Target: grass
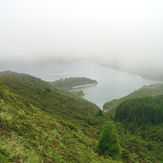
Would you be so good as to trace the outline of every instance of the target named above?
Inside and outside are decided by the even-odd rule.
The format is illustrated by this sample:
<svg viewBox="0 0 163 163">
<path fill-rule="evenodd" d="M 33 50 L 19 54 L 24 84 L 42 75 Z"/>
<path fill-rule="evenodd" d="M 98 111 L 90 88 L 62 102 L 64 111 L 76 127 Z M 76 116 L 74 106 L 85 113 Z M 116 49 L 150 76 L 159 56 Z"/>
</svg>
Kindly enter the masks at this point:
<svg viewBox="0 0 163 163">
<path fill-rule="evenodd" d="M 150 126 L 134 126 L 129 123 L 125 124 L 121 122 L 112 121 L 112 123 L 116 124 L 118 128 L 118 132 L 121 148 L 122 146 L 122 154 L 119 160 L 114 160 L 108 156 L 99 155 L 97 151 L 97 146 L 100 135 L 100 130 L 101 126 L 106 119 L 106 118 L 97 106 L 70 93 L 67 93 L 42 80 L 28 75 L 9 72 L 0 73 L 0 163 L 8 163 L 12 162 L 17 163 L 21 162 L 26 163 L 85 163 L 85 162 L 92 163 L 122 163 L 134 163 L 138 162 L 143 163 L 159 163 L 163 162 L 162 131 L 162 125 Z"/>
<path fill-rule="evenodd" d="M 33 77 L 29 75 L 10 72 L 1 72 L 0 75 L 0 80 L 4 82 L 12 91 L 25 99 L 30 103 L 42 110 L 48 113 L 56 118 L 66 119 L 76 124 L 86 128 L 93 126 L 95 126 L 102 123 L 102 119 L 101 116 L 98 116 L 99 109 L 96 105 L 91 103 L 72 94 L 58 89 L 54 86 L 45 81 L 42 80 L 38 78 Z"/>
<path fill-rule="evenodd" d="M 138 128 L 132 125 L 132 127 L 130 124 L 130 128 L 124 124 L 118 123 L 120 135 L 120 139 L 121 145 L 123 149 L 122 155 L 122 159 L 126 161 L 128 163 L 133 163 L 137 162 L 146 163 L 162 163 L 163 161 L 163 146 L 162 141 L 159 140 L 151 137 L 152 131 L 155 127 L 155 134 L 161 134 L 160 129 L 162 130 L 162 126 L 153 127 Z M 143 131 L 145 131 L 147 135 L 144 135 Z"/>
<path fill-rule="evenodd" d="M 77 127 L 68 121 L 64 120 L 57 119 L 45 112 L 41 110 L 29 103 L 21 97 L 16 95 L 9 90 L 4 84 L 0 83 L 0 147 L 0 162 L 3 163 L 16 162 L 35 163 L 39 162 L 52 163 L 57 162 L 55 163 L 67 162 L 65 163 L 90 162 L 95 162 L 99 163 L 106 162 L 114 162 L 109 158 L 104 158 L 96 153 L 96 140 L 86 135 Z"/>
</svg>

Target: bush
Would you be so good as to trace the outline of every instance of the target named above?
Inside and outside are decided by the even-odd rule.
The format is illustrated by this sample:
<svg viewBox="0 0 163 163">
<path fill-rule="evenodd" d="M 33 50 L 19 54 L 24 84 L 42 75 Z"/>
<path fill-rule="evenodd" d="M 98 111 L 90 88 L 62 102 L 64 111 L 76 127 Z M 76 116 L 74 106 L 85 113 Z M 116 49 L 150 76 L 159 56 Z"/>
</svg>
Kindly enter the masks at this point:
<svg viewBox="0 0 163 163">
<path fill-rule="evenodd" d="M 113 123 L 114 122 L 107 122 L 105 123 L 102 130 L 100 138 L 98 144 L 98 150 L 99 154 L 108 155 L 112 157 L 112 158 L 116 158 L 120 157 L 121 153 L 121 148 L 119 144 L 118 133 L 116 127 Z"/>
</svg>

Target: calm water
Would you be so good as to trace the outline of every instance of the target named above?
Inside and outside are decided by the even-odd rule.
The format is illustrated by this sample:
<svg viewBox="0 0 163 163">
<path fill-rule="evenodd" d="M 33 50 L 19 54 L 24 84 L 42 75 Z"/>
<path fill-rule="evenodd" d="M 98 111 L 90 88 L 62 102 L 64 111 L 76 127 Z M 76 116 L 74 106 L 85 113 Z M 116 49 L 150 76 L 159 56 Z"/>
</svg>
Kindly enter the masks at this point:
<svg viewBox="0 0 163 163">
<path fill-rule="evenodd" d="M 108 101 L 125 96 L 130 93 L 139 88 L 145 85 L 148 85 L 154 83 L 154 81 L 151 81 L 140 76 L 134 74 L 116 70 L 102 65 L 94 62 L 86 61 L 74 61 L 72 62 L 63 62 L 39 65 L 24 65 L 19 64 L 15 65 L 9 65 L 2 68 L 0 70 L 11 70 L 13 71 L 27 73 L 38 77 L 44 79 L 42 80 L 53 81 L 61 78 L 70 77 L 86 77 L 91 78 L 97 80 L 98 84 L 96 86 L 92 86 L 83 88 L 79 88 L 75 90 L 83 90 L 85 94 L 84 98 L 96 104 L 100 107 L 102 108 L 103 104 Z"/>
</svg>

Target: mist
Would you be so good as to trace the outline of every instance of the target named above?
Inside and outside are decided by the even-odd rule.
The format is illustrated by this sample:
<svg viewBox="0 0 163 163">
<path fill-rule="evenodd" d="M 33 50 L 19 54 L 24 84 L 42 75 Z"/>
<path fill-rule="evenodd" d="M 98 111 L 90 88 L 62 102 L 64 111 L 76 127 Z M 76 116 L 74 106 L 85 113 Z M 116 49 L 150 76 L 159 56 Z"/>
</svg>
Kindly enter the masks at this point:
<svg viewBox="0 0 163 163">
<path fill-rule="evenodd" d="M 19 61 L 31 63 L 32 62 L 60 61 L 81 60 L 92 60 L 106 65 L 124 70 L 138 73 L 147 76 L 159 78 L 163 77 L 163 54 L 163 45 L 163 1 L 159 0 L 139 0 L 135 1 L 131 0 L 116 0 L 112 1 L 100 0 L 68 0 L 70 1 L 62 0 L 58 1 L 54 0 L 30 0 L 26 1 L 20 0 L 6 0 L 0 2 L 0 64 L 7 64 L 14 61 Z"/>
</svg>

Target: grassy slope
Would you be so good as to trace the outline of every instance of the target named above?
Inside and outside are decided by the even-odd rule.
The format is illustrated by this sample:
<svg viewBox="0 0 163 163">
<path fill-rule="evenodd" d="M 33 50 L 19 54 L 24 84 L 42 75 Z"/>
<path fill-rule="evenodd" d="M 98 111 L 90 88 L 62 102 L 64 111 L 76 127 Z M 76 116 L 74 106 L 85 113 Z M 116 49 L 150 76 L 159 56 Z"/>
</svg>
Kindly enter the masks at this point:
<svg viewBox="0 0 163 163">
<path fill-rule="evenodd" d="M 141 163 L 162 163 L 163 161 L 163 145 L 161 140 L 160 142 L 160 139 L 161 135 L 157 135 L 162 133 L 162 130 L 163 126 L 151 126 L 144 128 L 136 128 L 136 126 L 131 126 L 130 125 L 131 129 L 125 127 L 127 126 L 121 123 L 119 124 L 120 136 L 121 146 L 123 147 L 123 151 L 122 158 L 127 161 L 124 162 L 129 163 L 136 163 L 134 162 Z M 158 138 L 159 136 L 159 139 L 156 138 Z M 146 136 L 145 134 L 146 132 Z"/>
<path fill-rule="evenodd" d="M 163 84 L 152 84 L 154 85 L 146 86 L 145 86 L 140 89 L 136 91 L 135 91 L 127 96 L 124 97 L 119 99 L 116 99 L 112 101 L 105 103 L 103 107 L 105 111 L 108 111 L 108 114 L 112 113 L 114 114 L 116 107 L 122 103 L 123 102 L 129 99 L 138 98 L 149 96 L 155 96 L 162 95 L 163 93 Z"/>
<path fill-rule="evenodd" d="M 163 162 L 163 143 L 162 145 L 163 137 L 163 124 L 155 125 L 147 125 L 143 126 L 135 125 L 134 124 L 125 122 L 125 123 L 122 122 L 118 124 L 120 132 L 121 145 L 123 148 L 123 156 L 122 154 L 123 159 L 130 163 L 132 162 L 136 162 L 136 159 L 138 162 L 145 163 L 147 162 L 151 163 L 156 162 L 154 163 L 159 163 Z M 124 103 L 124 102 L 136 99 L 138 101 L 136 102 L 140 107 L 139 99 L 142 100 L 148 96 L 151 98 L 153 97 L 160 102 L 161 99 L 162 101 L 162 96 L 159 96 L 163 94 L 163 84 L 153 84 L 155 85 L 146 86 L 134 92 L 127 96 L 120 99 L 114 100 L 105 104 L 104 108 L 107 112 L 104 114 L 107 116 L 114 115 L 116 112 L 116 108 Z M 131 109 L 133 109 L 132 107 L 131 105 Z M 150 99 L 149 102 L 151 102 Z M 158 95 L 158 99 L 157 98 Z"/>
<path fill-rule="evenodd" d="M 57 119 L 43 111 L 32 105 L 19 96 L 11 92 L 5 85 L 0 82 L 0 163 L 7 163 L 12 162 L 19 163 L 17 162 L 36 163 L 41 163 L 42 161 L 46 163 L 56 163 L 65 162 L 67 163 L 72 162 L 76 163 L 81 162 L 82 163 L 89 162 L 98 163 L 107 162 L 105 163 L 114 162 L 108 159 L 99 156 L 95 153 L 96 145 L 96 140 L 85 135 L 84 135 L 80 129 L 65 120 L 61 120 Z"/>
<path fill-rule="evenodd" d="M 163 95 L 159 95 L 161 96 L 149 97 L 145 97 L 129 99 L 123 102 L 117 107 L 116 112 L 114 119 L 119 122 L 120 126 L 121 134 L 121 142 L 127 152 L 124 152 L 127 154 L 129 150 L 131 155 L 132 152 L 138 151 L 134 155 L 138 157 L 137 160 L 140 160 L 140 162 L 152 162 L 159 163 L 163 162 L 163 108 Z M 124 130 L 123 132 L 121 131 Z"/>
<path fill-rule="evenodd" d="M 95 105 L 89 102 L 71 94 L 72 93 L 67 93 L 63 91 L 56 88 L 52 85 L 47 82 L 43 81 L 40 79 L 25 74 L 21 74 L 10 72 L 1 72 L 0 75 L 0 80 L 4 82 L 13 92 L 21 96 L 34 105 L 42 110 L 46 111 L 52 115 L 57 118 L 66 119 L 76 124 L 77 125 L 81 125 L 86 127 L 88 126 L 92 126 L 97 125 L 100 121 L 101 123 L 101 118 L 102 117 L 98 116 L 99 108 Z"/>
<path fill-rule="evenodd" d="M 40 162 L 40 160 L 44 160 L 44 162 L 75 162 L 86 163 L 84 162 L 100 163 L 104 162 L 108 163 L 112 160 L 97 156 L 96 150 L 97 135 L 93 133 L 98 131 L 97 126 L 99 124 L 105 119 L 99 115 L 98 108 L 93 104 L 78 98 L 68 93 L 65 93 L 48 84 L 48 83 L 36 78 L 26 75 L 7 72 L 3 73 L 0 73 L 0 80 L 3 80 L 9 88 L 9 89 L 1 83 L 0 100 L 0 113 L 1 117 L 0 122 L 0 137 L 1 141 L 0 150 L 0 158 L 3 158 L 3 163 L 5 163 L 4 160 L 14 160 L 18 162 L 20 159 L 26 162 Z M 153 139 L 154 136 L 153 131 L 159 130 L 152 127 L 149 131 L 145 132 L 148 136 L 151 131 L 150 137 L 146 139 L 142 138 L 142 135 L 133 133 L 127 129 L 122 124 L 118 124 L 121 143 L 123 150 L 122 158 L 125 163 L 140 162 L 142 163 L 151 162 L 159 163 L 160 157 L 156 155 L 163 150 L 159 143 Z M 9 90 L 10 88 L 14 93 Z M 15 95 L 16 92 L 19 96 Z M 91 134 L 84 134 L 89 133 Z"/>
</svg>

